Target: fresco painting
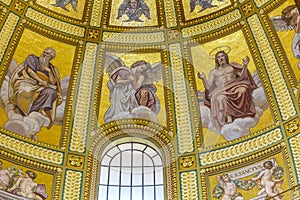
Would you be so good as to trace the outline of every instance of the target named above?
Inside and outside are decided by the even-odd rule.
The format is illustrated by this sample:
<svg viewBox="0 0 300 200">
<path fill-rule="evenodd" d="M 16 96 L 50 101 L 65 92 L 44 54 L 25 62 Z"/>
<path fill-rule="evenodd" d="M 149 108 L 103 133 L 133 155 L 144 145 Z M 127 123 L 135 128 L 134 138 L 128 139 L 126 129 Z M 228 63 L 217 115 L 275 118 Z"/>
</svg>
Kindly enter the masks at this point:
<svg viewBox="0 0 300 200">
<path fill-rule="evenodd" d="M 8 68 L 7 73 L 1 87 L 1 100 L 2 104 L 1 111 L 5 117 L 1 118 L 1 123 L 3 128 L 10 131 L 29 138 L 47 143 L 59 145 L 61 129 L 63 122 L 65 108 L 72 65 L 74 54 L 67 57 L 62 56 L 64 51 L 69 52 L 70 50 L 74 52 L 75 48 L 71 46 L 60 43 L 31 32 L 30 30 L 25 30 L 18 47 Z M 40 48 L 32 48 L 31 41 Z M 31 39 L 32 35 L 36 36 L 33 42 Z"/>
<path fill-rule="evenodd" d="M 259 130 L 263 126 L 271 125 L 273 122 L 261 124 L 260 122 L 266 118 L 271 119 L 268 103 L 258 72 L 244 38 L 242 32 L 237 32 L 229 36 L 207 43 L 192 47 L 191 49 L 194 71 L 196 75 L 197 87 L 203 131 L 205 145 L 209 146 L 237 139 L 250 134 L 255 131 Z"/>
</svg>

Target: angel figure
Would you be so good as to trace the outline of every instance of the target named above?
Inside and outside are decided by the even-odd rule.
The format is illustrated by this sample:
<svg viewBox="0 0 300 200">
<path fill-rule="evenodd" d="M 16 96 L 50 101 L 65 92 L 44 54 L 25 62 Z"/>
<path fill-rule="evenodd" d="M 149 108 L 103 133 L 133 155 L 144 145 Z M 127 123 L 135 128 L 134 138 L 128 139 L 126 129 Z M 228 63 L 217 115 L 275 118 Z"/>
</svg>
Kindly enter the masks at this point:
<svg viewBox="0 0 300 200">
<path fill-rule="evenodd" d="M 71 4 L 73 9 L 75 10 L 73 11 L 77 11 L 77 8 L 78 0 L 56 0 L 56 3 L 54 4 L 50 4 L 53 6 L 60 7 L 67 11 L 70 11 L 65 7 L 69 4 Z"/>
<path fill-rule="evenodd" d="M 271 19 L 273 25 L 276 31 L 293 30 L 295 31 L 294 37 L 292 43 L 292 48 L 295 59 L 296 58 L 300 59 L 300 24 L 299 26 L 300 20 L 300 16 L 299 11 L 296 5 L 292 5 L 288 6 L 282 10 L 281 16 L 276 16 Z M 299 61 L 298 67 L 300 70 L 300 63 Z"/>
<path fill-rule="evenodd" d="M 238 194 L 237 189 L 250 190 L 255 186 L 255 183 L 253 181 L 237 180 L 231 180 L 230 176 L 227 174 L 223 174 L 222 176 L 218 175 L 217 178 L 218 184 L 215 188 L 213 192 L 214 197 L 218 199 L 222 196 L 222 200 L 244 200 L 243 196 L 239 193 Z"/>
<path fill-rule="evenodd" d="M 260 190 L 257 195 L 261 195 L 266 194 L 268 198 L 274 197 L 272 198 L 276 200 L 280 200 L 283 198 L 283 194 L 278 196 L 279 192 L 278 189 L 282 189 L 280 187 L 283 181 L 281 178 L 282 178 L 283 172 L 282 168 L 278 166 L 278 165 L 275 159 L 274 163 L 273 165 L 272 161 L 267 161 L 263 163 L 264 170 L 259 173 L 257 177 L 252 178 L 251 180 L 256 181 L 258 186 Z M 277 174 L 277 177 L 275 177 L 275 174 Z M 275 178 L 277 179 L 273 179 L 273 175 Z M 282 174 L 280 175 L 278 177 L 278 174 Z"/>
<path fill-rule="evenodd" d="M 151 65 L 147 62 L 143 60 L 138 61 L 132 64 L 130 68 L 126 67 L 120 58 L 116 56 L 107 54 L 109 55 L 106 55 L 105 66 L 106 71 L 109 75 L 110 80 L 107 85 L 110 91 L 110 99 L 111 105 L 105 114 L 104 118 L 105 122 L 123 118 L 142 118 L 147 119 L 151 121 L 157 121 L 156 115 L 160 110 L 160 103 L 158 98 L 156 94 L 156 88 L 153 83 L 158 81 L 162 79 L 162 66 L 160 62 Z"/>
<path fill-rule="evenodd" d="M 150 11 L 148 5 L 143 1 L 145 0 L 124 0 L 122 4 L 119 6 L 117 19 L 121 18 L 125 13 L 127 15 L 129 19 L 128 19 L 123 22 L 137 21 L 138 22 L 144 22 L 143 20 L 139 19 L 143 13 L 148 19 L 151 19 L 150 15 Z"/>
</svg>

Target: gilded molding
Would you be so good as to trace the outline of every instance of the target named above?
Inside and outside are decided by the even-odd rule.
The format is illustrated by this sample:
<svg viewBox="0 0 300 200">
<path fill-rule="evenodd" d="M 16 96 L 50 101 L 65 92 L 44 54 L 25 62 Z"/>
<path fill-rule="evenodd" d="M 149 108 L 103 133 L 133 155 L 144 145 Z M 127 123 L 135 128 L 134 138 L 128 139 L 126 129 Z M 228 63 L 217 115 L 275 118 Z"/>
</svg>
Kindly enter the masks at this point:
<svg viewBox="0 0 300 200">
<path fill-rule="evenodd" d="M 179 153 L 186 153 L 194 151 L 193 138 L 193 132 L 191 122 L 191 116 L 189 110 L 189 101 L 187 87 L 188 87 L 187 82 L 184 71 L 184 68 L 182 60 L 182 55 L 180 43 L 176 43 L 169 45 L 170 59 L 171 64 L 172 68 L 171 74 L 173 82 L 174 105 L 175 109 L 176 117 L 176 123 L 178 142 L 178 149 Z"/>
<path fill-rule="evenodd" d="M 167 28 L 173 27 L 177 26 L 177 22 L 176 18 L 177 19 L 175 11 L 174 2 L 173 0 L 163 0 L 164 4 L 165 10 L 164 9 L 166 20 L 166 24 Z"/>
<path fill-rule="evenodd" d="M 258 8 L 259 7 L 260 8 L 261 7 L 270 1 L 274 1 L 272 0 L 254 0 L 254 1 Z"/>
<path fill-rule="evenodd" d="M 105 1 L 93 1 L 92 11 L 90 24 L 91 26 L 100 27 L 101 25 L 101 21 L 103 6 L 103 2 Z"/>
<path fill-rule="evenodd" d="M 299 147 L 300 139 L 300 134 L 298 134 L 298 135 L 294 137 L 289 140 L 290 145 L 294 162 L 294 168 L 296 171 L 297 179 L 299 184 L 300 178 L 300 145 Z"/>
<path fill-rule="evenodd" d="M 211 21 L 206 22 L 182 29 L 182 34 L 183 38 L 185 38 L 195 36 L 200 34 L 207 33 L 232 23 L 239 20 L 242 16 L 239 10 L 240 9 L 236 9 L 215 19 L 209 20 Z"/>
<path fill-rule="evenodd" d="M 37 23 L 44 25 L 48 27 L 56 30 L 62 32 L 72 35 L 80 37 L 84 37 L 85 32 L 85 28 L 81 27 L 65 22 L 59 20 L 51 17 L 40 12 L 31 8 L 28 8 L 27 13 L 26 11 L 25 16 L 34 21 Z"/>
<path fill-rule="evenodd" d="M 200 159 L 200 164 L 203 166 L 213 164 L 232 159 L 247 154 L 252 153 L 256 151 L 264 148 L 277 142 L 281 140 L 283 136 L 282 135 L 281 130 L 278 128 L 265 134 L 261 136 L 233 145 L 229 147 L 225 147 L 221 149 L 215 150 L 205 153 L 203 153 L 199 155 Z"/>
<path fill-rule="evenodd" d="M 180 173 L 181 192 L 181 199 L 184 200 L 198 200 L 199 198 L 198 190 L 197 175 L 197 171 L 188 171 L 190 172 L 186 172 Z"/>
<path fill-rule="evenodd" d="M 296 110 L 294 105 L 286 83 L 282 73 L 280 69 L 279 63 L 278 63 L 272 48 L 268 40 L 267 36 L 257 15 L 254 15 L 248 18 L 248 22 L 259 50 L 262 58 L 272 86 L 273 90 L 274 91 L 281 115 L 283 120 L 287 120 L 291 117 L 296 115 Z"/>
<path fill-rule="evenodd" d="M 84 193 L 85 200 L 95 199 L 95 193 L 88 191 L 96 191 L 97 184 L 99 171 L 99 159 L 102 154 L 102 152 L 109 143 L 117 139 L 124 137 L 136 137 L 155 142 L 160 150 L 164 158 L 165 182 L 166 200 L 172 200 L 177 199 L 177 185 L 176 183 L 177 181 L 175 153 L 173 143 L 173 138 L 169 135 L 169 131 L 165 128 L 159 125 L 145 120 L 139 119 L 133 119 L 131 120 L 120 120 L 105 124 L 100 127 L 95 131 L 95 135 L 92 139 L 92 143 L 89 149 L 88 159 L 88 163 L 87 167 L 89 172 L 86 176 L 85 195 Z"/>
<path fill-rule="evenodd" d="M 165 40 L 164 32 L 160 32 L 144 33 L 133 33 L 125 32 L 119 33 L 107 32 L 103 32 L 103 36 L 102 40 L 106 42 L 118 43 L 118 44 L 122 43 L 135 44 L 154 43 L 164 42 Z"/>
<path fill-rule="evenodd" d="M 67 170 L 66 173 L 63 195 L 63 199 L 66 200 L 80 200 L 81 192 L 82 176 L 84 175 L 80 172 L 76 171 Z"/>
<path fill-rule="evenodd" d="M 273 43 L 273 48 L 278 55 L 278 56 L 280 63 L 285 71 L 285 73 L 289 82 L 289 83 L 293 89 L 296 88 L 297 88 L 297 84 L 295 78 L 294 80 L 292 69 L 290 68 L 288 63 L 286 59 L 286 56 L 283 49 L 281 48 L 277 38 L 278 37 L 276 33 L 273 29 L 272 25 L 268 16 L 266 15 L 261 15 L 262 19 L 262 20 Z"/>
<path fill-rule="evenodd" d="M 9 6 L 11 4 L 12 0 L 0 0 L 0 2 L 1 2 Z"/>
<path fill-rule="evenodd" d="M 62 164 L 63 160 L 63 153 L 41 147 L 36 146 L 16 139 L 12 137 L 7 136 L 3 134 L 0 134 L 0 142 L 1 140 L 0 146 L 7 149 L 11 150 L 19 154 L 23 154 L 23 155 L 27 156 L 44 161 L 51 163 L 58 164 Z"/>
<path fill-rule="evenodd" d="M 96 66 L 97 51 L 98 45 L 94 43 L 87 43 L 86 45 L 84 58 L 83 63 L 81 69 L 81 75 L 78 81 L 79 85 L 77 94 L 77 102 L 75 107 L 74 116 L 74 122 L 71 139 L 70 148 L 71 151 L 84 152 L 86 143 L 88 125 L 89 121 L 89 116 L 91 101 L 91 96 L 93 84 L 93 77 L 90 76 L 95 74 L 94 73 Z"/>
<path fill-rule="evenodd" d="M 9 13 L 9 14 L 2 28 L 1 27 L 0 36 L 1 34 L 0 41 L 0 63 L 1 63 L 6 50 L 13 34 L 15 29 L 16 29 L 17 23 L 18 25 L 19 18 L 18 16 L 12 13 Z"/>
</svg>

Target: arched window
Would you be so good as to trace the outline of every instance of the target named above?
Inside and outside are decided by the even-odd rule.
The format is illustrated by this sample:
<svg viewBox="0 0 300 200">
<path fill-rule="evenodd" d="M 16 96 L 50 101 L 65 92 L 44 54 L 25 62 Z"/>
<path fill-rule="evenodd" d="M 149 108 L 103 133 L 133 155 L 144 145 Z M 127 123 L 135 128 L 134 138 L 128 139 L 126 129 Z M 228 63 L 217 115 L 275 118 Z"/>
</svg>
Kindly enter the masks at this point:
<svg viewBox="0 0 300 200">
<path fill-rule="evenodd" d="M 142 143 L 134 142 L 128 142 L 119 144 L 107 148 L 102 155 L 101 160 L 98 200 L 164 200 L 164 194 L 163 165 L 162 158 L 159 152 L 150 146 Z"/>
</svg>

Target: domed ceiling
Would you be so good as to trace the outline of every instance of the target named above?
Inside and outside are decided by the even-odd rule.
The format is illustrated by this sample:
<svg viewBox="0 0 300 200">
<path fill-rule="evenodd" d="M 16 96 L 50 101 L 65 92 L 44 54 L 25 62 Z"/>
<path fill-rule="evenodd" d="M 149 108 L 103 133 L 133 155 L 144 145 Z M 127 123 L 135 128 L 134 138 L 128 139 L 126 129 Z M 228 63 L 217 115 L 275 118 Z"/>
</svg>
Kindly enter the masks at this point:
<svg viewBox="0 0 300 200">
<path fill-rule="evenodd" d="M 300 199 L 298 189 L 300 175 L 299 92 L 300 27 L 299 1 L 290 0 L 66 0 L 0 0 L 0 83 L 1 87 L 0 110 L 0 199 L 62 199 L 66 200 L 101 199 L 100 181 L 102 158 L 108 148 L 126 142 L 138 142 L 157 150 L 162 157 L 164 172 L 163 196 L 169 200 L 254 199 Z M 28 190 L 23 189 L 29 185 L 27 181 L 32 183 Z"/>
</svg>

